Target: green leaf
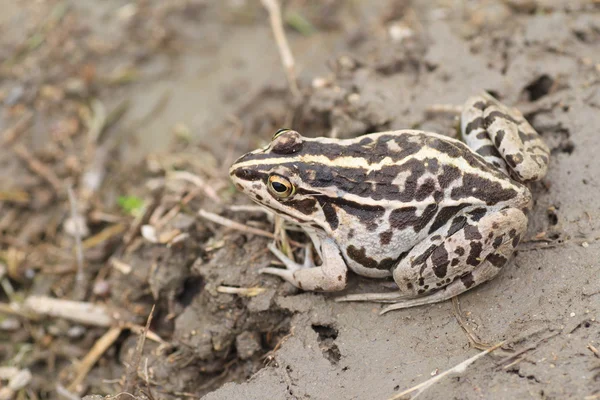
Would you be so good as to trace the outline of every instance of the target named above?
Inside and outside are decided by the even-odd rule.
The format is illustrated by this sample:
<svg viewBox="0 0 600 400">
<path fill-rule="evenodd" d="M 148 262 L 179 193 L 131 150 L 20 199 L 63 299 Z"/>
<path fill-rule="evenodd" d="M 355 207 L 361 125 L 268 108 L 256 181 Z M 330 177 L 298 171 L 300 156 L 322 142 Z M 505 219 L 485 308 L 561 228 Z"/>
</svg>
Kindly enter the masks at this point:
<svg viewBox="0 0 600 400">
<path fill-rule="evenodd" d="M 138 215 L 141 211 L 143 209 L 144 203 L 142 199 L 138 197 L 134 196 L 120 196 L 117 201 L 119 205 L 125 213 L 132 215 Z"/>
</svg>

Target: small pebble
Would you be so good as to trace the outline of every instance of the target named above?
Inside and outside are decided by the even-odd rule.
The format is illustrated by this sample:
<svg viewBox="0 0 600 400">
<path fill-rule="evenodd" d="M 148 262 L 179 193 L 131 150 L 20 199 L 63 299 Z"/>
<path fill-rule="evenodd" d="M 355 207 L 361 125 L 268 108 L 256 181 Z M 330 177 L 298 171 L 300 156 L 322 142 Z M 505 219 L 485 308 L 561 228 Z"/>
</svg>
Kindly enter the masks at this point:
<svg viewBox="0 0 600 400">
<path fill-rule="evenodd" d="M 7 387 L 14 391 L 17 391 L 23 388 L 29 384 L 32 378 L 31 372 L 27 369 L 23 369 L 13 377 L 11 379 Z"/>
</svg>

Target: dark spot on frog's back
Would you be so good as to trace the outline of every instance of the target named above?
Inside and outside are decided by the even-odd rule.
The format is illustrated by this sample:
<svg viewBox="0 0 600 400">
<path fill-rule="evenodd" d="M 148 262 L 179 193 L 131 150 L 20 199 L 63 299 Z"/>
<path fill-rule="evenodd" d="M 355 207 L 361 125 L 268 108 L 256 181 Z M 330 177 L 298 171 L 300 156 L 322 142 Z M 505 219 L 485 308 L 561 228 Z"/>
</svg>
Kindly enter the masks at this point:
<svg viewBox="0 0 600 400">
<path fill-rule="evenodd" d="M 487 212 L 486 208 L 481 207 L 473 210 L 468 213 L 472 220 L 476 222 L 477 222 L 483 218 Z"/>
<path fill-rule="evenodd" d="M 437 159 L 433 158 L 428 158 L 424 160 L 426 165 L 427 171 L 433 174 L 437 173 L 439 168 L 439 163 Z"/>
<path fill-rule="evenodd" d="M 456 180 L 461 176 L 461 172 L 459 168 L 454 166 L 448 165 L 443 166 L 442 174 L 438 178 L 439 185 L 444 189 L 447 188 Z"/>
<path fill-rule="evenodd" d="M 454 200 L 459 200 L 464 198 L 473 197 L 483 201 L 488 205 L 494 205 L 498 203 L 507 201 L 516 197 L 517 193 L 513 188 L 503 188 L 499 182 L 492 181 L 474 174 L 464 174 L 463 179 L 462 186 L 453 188 L 451 192 L 451 198 Z"/>
<path fill-rule="evenodd" d="M 429 235 L 436 231 L 443 226 L 452 218 L 464 208 L 471 205 L 467 203 L 463 203 L 455 206 L 450 206 L 441 208 L 438 213 L 434 221 L 429 230 Z M 464 221 L 457 221 L 455 224 L 454 221 L 450 230 L 449 235 L 454 233 L 464 225 Z"/>
<path fill-rule="evenodd" d="M 464 152 L 461 149 L 459 144 L 451 143 L 445 140 L 437 138 L 432 137 L 428 139 L 428 143 L 430 147 L 438 151 L 447 155 L 452 158 L 457 158 L 462 156 Z"/>
<path fill-rule="evenodd" d="M 397 261 L 390 258 L 386 258 L 379 262 L 372 258 L 366 256 L 366 251 L 364 247 L 361 247 L 360 250 L 353 245 L 349 245 L 346 250 L 348 257 L 359 264 L 366 268 L 384 270 L 388 270 L 392 268 L 397 262 Z"/>
<path fill-rule="evenodd" d="M 415 196 L 415 200 L 420 201 L 422 201 L 432 194 L 435 190 L 436 188 L 435 183 L 433 179 L 429 178 L 419 187 L 417 191 Z"/>
<path fill-rule="evenodd" d="M 417 207 L 406 207 L 393 210 L 390 214 L 389 219 L 390 225 L 397 230 L 403 230 L 412 226 L 416 232 L 421 231 L 428 224 L 435 214 L 435 210 L 437 209 L 437 204 L 433 203 L 428 205 L 423 211 L 419 217 L 417 214 Z"/>
<path fill-rule="evenodd" d="M 383 246 L 388 245 L 391 241 L 393 235 L 393 231 L 392 230 L 388 230 L 383 232 L 382 231 L 379 235 L 380 239 L 380 244 Z"/>
</svg>

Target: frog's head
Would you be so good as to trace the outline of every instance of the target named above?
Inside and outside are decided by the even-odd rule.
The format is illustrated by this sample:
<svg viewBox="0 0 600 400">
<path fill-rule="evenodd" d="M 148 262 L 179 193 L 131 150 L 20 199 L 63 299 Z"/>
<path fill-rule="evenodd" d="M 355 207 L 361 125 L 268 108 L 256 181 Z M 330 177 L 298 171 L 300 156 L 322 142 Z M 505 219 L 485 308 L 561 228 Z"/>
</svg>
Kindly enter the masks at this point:
<svg viewBox="0 0 600 400">
<path fill-rule="evenodd" d="M 287 219 L 303 225 L 311 225 L 315 224 L 325 227 L 325 217 L 321 206 L 318 201 L 319 196 L 323 196 L 328 189 L 316 183 L 318 172 L 323 166 L 319 165 L 318 144 L 312 139 L 302 137 L 298 132 L 287 129 L 281 129 L 275 133 L 271 142 L 266 147 L 255 150 L 240 157 L 231 167 L 229 171 L 231 179 L 237 188 L 257 203 L 269 209 Z"/>
</svg>

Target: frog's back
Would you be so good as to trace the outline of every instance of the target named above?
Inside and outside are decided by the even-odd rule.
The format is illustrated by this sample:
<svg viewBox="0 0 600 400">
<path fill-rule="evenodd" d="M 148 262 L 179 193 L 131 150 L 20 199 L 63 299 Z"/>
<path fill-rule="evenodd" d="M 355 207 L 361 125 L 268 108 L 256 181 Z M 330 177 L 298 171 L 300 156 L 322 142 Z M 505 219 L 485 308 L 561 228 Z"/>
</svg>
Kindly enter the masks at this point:
<svg viewBox="0 0 600 400">
<path fill-rule="evenodd" d="M 437 134 L 415 130 L 401 130 L 372 134 L 348 140 L 318 139 L 309 139 L 299 157 L 321 154 L 321 162 L 304 162 L 300 168 L 303 172 L 302 181 L 313 187 L 336 187 L 338 195 L 361 204 L 379 204 L 383 200 L 405 207 L 414 206 L 422 210 L 435 204 L 439 207 L 454 206 L 461 204 L 493 206 L 512 203 L 529 193 L 527 188 L 512 180 L 460 141 Z"/>
</svg>

